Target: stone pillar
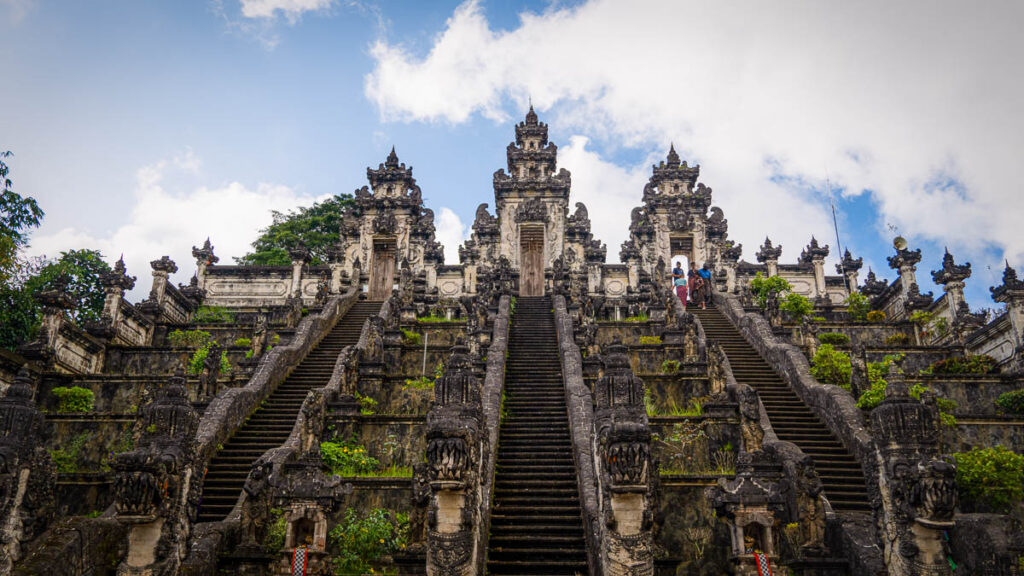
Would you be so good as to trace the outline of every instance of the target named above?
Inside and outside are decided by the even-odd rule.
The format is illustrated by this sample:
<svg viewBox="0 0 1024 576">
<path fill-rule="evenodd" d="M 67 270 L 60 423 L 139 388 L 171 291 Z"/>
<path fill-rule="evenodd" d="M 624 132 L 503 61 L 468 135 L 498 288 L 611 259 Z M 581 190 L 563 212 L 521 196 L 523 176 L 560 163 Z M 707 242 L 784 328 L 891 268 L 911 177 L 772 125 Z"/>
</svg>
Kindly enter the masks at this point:
<svg viewBox="0 0 1024 576">
<path fill-rule="evenodd" d="M 802 264 L 810 264 L 813 270 L 814 280 L 814 297 L 820 299 L 826 297 L 826 290 L 824 270 L 824 261 L 829 253 L 829 245 L 821 246 L 813 235 L 810 244 L 802 251 L 799 261 Z"/>
<path fill-rule="evenodd" d="M 205 290 L 206 288 L 207 271 L 208 267 L 217 263 L 219 259 L 214 253 L 214 249 L 208 236 L 201 248 L 193 246 L 192 251 L 193 258 L 196 258 L 197 270 L 196 275 L 198 288 Z"/>
<path fill-rule="evenodd" d="M 169 275 L 177 272 L 178 268 L 175 262 L 165 255 L 158 260 L 151 261 L 153 281 L 149 299 L 159 305 L 163 302 L 166 290 L 169 280 Z"/>
<path fill-rule="evenodd" d="M 722 253 L 722 265 L 726 273 L 726 292 L 732 294 L 737 293 L 737 275 L 738 261 L 742 253 L 742 244 L 733 245 L 730 240 L 726 245 L 726 249 Z"/>
<path fill-rule="evenodd" d="M 1015 349 L 1014 356 L 1014 367 L 1018 370 L 1024 367 L 1024 333 L 1024 281 L 1019 280 L 1016 272 L 1007 262 L 1003 276 L 1003 284 L 990 288 L 993 300 L 1006 305 L 1006 311 L 1011 323 L 1013 341 Z"/>
<path fill-rule="evenodd" d="M 330 278 L 329 289 L 331 294 L 339 294 L 342 290 L 342 286 L 345 269 L 344 265 L 345 261 L 344 252 L 341 247 L 337 245 L 329 251 L 329 260 Z"/>
<path fill-rule="evenodd" d="M 427 452 L 426 456 L 431 493 L 426 533 L 427 547 L 427 574 L 431 576 L 452 575 L 470 576 L 475 573 L 478 565 L 475 541 L 479 526 L 479 519 L 474 501 L 480 488 L 479 467 L 481 452 L 480 444 L 488 437 L 480 432 L 482 417 L 481 391 L 483 386 L 473 369 L 473 360 L 465 346 L 458 345 L 453 348 L 445 373 L 435 384 L 435 400 L 427 418 Z"/>
<path fill-rule="evenodd" d="M 605 528 L 602 540 L 601 561 L 606 574 L 652 574 L 654 568 L 652 531 L 654 515 L 653 504 L 654 494 L 652 474 L 656 474 L 650 454 L 651 435 L 643 400 L 643 382 L 633 374 L 625 345 L 616 340 L 602 353 L 603 374 L 594 385 L 594 448 L 599 460 L 598 483 L 599 495 L 604 513 Z"/>
<path fill-rule="evenodd" d="M 934 283 L 944 286 L 947 302 L 952 318 L 956 317 L 963 304 L 967 304 L 964 297 L 965 280 L 971 276 L 971 266 L 969 262 L 962 265 L 956 265 L 954 259 L 947 248 L 943 257 L 942 268 L 931 272 Z"/>
<path fill-rule="evenodd" d="M 921 250 L 919 249 L 913 251 L 909 250 L 905 247 L 905 242 L 900 238 L 897 239 L 898 244 L 895 255 L 887 258 L 890 267 L 899 272 L 901 283 L 901 294 L 905 302 L 911 291 L 911 287 L 917 285 L 916 280 L 916 265 L 921 259 Z"/>
<path fill-rule="evenodd" d="M 886 399 L 871 413 L 872 430 L 876 439 L 879 485 L 882 502 L 884 557 L 890 574 L 898 576 L 932 576 L 953 574 L 944 549 L 945 532 L 953 527 L 953 515 L 957 498 L 955 478 L 955 466 L 939 459 L 940 441 L 939 413 L 932 396 L 926 393 L 920 401 L 910 397 L 907 383 L 896 368 L 892 367 L 887 377 Z"/>
<path fill-rule="evenodd" d="M 301 297 L 301 284 L 303 267 L 311 260 L 309 251 L 301 244 L 293 248 L 289 249 L 289 255 L 292 260 L 292 279 L 290 293 L 293 297 Z"/>
<path fill-rule="evenodd" d="M 858 291 L 858 273 L 864 263 L 862 258 L 854 259 L 847 248 L 840 264 L 836 264 L 836 271 L 845 277 L 847 291 L 851 294 Z"/>
<path fill-rule="evenodd" d="M 778 261 L 782 252 L 782 245 L 774 246 L 767 236 L 765 242 L 756 254 L 757 261 L 767 266 L 767 276 L 769 277 L 778 275 Z"/>
</svg>

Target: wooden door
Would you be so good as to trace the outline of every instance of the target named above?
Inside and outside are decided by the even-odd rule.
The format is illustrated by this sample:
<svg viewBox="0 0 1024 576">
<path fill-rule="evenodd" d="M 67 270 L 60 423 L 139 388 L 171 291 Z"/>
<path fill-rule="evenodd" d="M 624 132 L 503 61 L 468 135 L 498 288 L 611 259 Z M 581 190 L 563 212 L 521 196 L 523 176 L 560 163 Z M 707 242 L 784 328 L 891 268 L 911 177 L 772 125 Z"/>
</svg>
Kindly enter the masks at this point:
<svg viewBox="0 0 1024 576">
<path fill-rule="evenodd" d="M 520 296 L 544 296 L 544 267 L 543 263 L 544 247 L 544 236 L 542 227 L 533 227 L 520 229 L 521 243 Z"/>
<path fill-rule="evenodd" d="M 374 301 L 383 301 L 391 295 L 394 283 L 395 263 L 395 244 L 386 242 L 374 242 L 372 266 L 370 272 L 370 283 L 368 299 Z"/>
</svg>

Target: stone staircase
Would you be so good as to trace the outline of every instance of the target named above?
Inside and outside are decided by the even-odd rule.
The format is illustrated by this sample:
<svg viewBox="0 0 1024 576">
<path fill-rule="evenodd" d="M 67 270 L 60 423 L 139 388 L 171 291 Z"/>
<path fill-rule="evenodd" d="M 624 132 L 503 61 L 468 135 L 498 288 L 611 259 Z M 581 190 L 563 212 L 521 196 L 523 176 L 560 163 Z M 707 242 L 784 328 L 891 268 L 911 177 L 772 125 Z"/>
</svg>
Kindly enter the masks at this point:
<svg viewBox="0 0 1024 576">
<path fill-rule="evenodd" d="M 344 347 L 357 344 L 365 320 L 379 311 L 382 302 L 357 302 L 336 325 L 271 394 L 218 452 L 209 464 L 203 485 L 203 492 L 197 522 L 221 521 L 234 507 L 253 463 L 268 450 L 284 443 L 290 434 L 301 406 L 309 390 L 326 385 L 333 371 L 338 356 Z"/>
<path fill-rule="evenodd" d="M 581 509 L 572 450 L 561 365 L 550 297 L 518 297 L 511 327 L 505 378 L 504 418 L 501 425 L 491 522 L 487 570 L 488 574 L 588 574 L 588 568 Z"/>
<path fill-rule="evenodd" d="M 690 310 L 700 319 L 708 340 L 718 342 L 726 354 L 737 382 L 749 385 L 758 392 L 773 428 L 779 438 L 794 443 L 813 459 L 827 496 L 833 508 L 838 511 L 871 512 L 866 489 L 866 482 L 859 463 L 826 426 L 746 340 L 723 313 L 711 307 L 703 311 L 692 306 Z"/>
</svg>

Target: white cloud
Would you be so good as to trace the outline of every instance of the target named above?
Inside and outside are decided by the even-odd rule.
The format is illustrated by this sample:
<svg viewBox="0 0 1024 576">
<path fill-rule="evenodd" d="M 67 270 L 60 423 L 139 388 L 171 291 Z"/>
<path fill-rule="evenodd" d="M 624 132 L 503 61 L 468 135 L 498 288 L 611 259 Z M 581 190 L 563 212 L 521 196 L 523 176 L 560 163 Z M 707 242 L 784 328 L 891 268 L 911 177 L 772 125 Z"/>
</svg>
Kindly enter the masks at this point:
<svg viewBox="0 0 1024 576">
<path fill-rule="evenodd" d="M 438 241 L 444 246 L 445 262 L 450 265 L 459 263 L 458 248 L 469 236 L 469 230 L 458 215 L 448 207 L 441 207 L 436 217 L 435 224 L 436 231 L 435 235 Z"/>
<path fill-rule="evenodd" d="M 291 21 L 297 20 L 304 12 L 317 11 L 328 9 L 334 4 L 334 0 L 241 0 L 242 13 L 246 18 L 261 19 L 274 19 L 279 11 Z"/>
<path fill-rule="evenodd" d="M 522 14 L 519 26 L 509 31 L 493 30 L 476 0 L 461 4 L 424 58 L 382 39 L 371 50 L 377 66 L 366 78 L 365 91 L 386 120 L 463 122 L 475 114 L 507 122 L 509 99 L 520 114 L 528 95 L 554 125 L 592 136 L 613 149 L 619 144 L 663 151 L 671 139 L 684 158 L 702 163 L 702 180 L 711 185 L 730 222 L 731 235 L 744 243 L 749 260 L 766 233 L 785 245 L 784 261 L 792 261 L 813 232 L 823 240 L 832 236 L 823 198 L 809 196 L 809 187 L 823 188 L 826 174 L 850 195 L 873 189 L 882 212 L 878 222 L 850 222 L 849 227 L 878 228 L 881 221 L 895 223 L 905 236 L 940 240 L 975 255 L 991 241 L 1012 260 L 1024 259 L 1024 236 L 1018 232 L 1024 209 L 1017 190 L 1016 157 L 1024 147 L 1024 117 L 1017 108 L 1024 99 L 1024 80 L 1018 55 L 1024 53 L 1024 35 L 1018 34 L 1024 3 L 995 0 L 966 9 L 958 2 L 735 2 L 594 0 L 583 5 Z M 585 149 L 586 140 L 575 139 L 560 158 L 573 172 L 575 193 L 590 206 L 599 235 L 609 243 L 609 258 L 615 258 L 628 221 L 628 208 L 639 203 L 641 173 L 611 165 Z M 598 225 L 606 196 L 621 204 L 621 216 Z"/>
<path fill-rule="evenodd" d="M 7 14 L 5 19 L 8 24 L 14 25 L 18 24 L 23 20 L 30 10 L 34 8 L 35 0 L 0 0 L 0 15 Z"/>
<path fill-rule="evenodd" d="M 131 294 L 132 299 L 141 299 L 148 294 L 152 282 L 149 262 L 167 254 L 177 263 L 179 270 L 172 279 L 185 284 L 195 271 L 195 263 L 190 251 L 193 245 L 200 245 L 209 235 L 222 264 L 233 264 L 233 257 L 245 254 L 261 228 L 271 224 L 271 210 L 286 211 L 322 199 L 301 194 L 285 186 L 261 183 L 252 189 L 238 182 L 212 187 L 203 186 L 187 188 L 174 183 L 165 184 L 165 180 L 175 180 L 180 172 L 190 172 L 200 162 L 189 150 L 183 157 L 192 159 L 187 162 L 161 162 L 139 169 L 136 175 L 135 203 L 129 221 L 111 232 L 99 233 L 68 227 L 48 234 L 45 230 L 33 235 L 29 254 L 56 257 L 60 251 L 85 248 L 100 250 L 109 262 L 114 262 L 123 252 L 128 273 L 137 277 L 136 287 Z"/>
</svg>

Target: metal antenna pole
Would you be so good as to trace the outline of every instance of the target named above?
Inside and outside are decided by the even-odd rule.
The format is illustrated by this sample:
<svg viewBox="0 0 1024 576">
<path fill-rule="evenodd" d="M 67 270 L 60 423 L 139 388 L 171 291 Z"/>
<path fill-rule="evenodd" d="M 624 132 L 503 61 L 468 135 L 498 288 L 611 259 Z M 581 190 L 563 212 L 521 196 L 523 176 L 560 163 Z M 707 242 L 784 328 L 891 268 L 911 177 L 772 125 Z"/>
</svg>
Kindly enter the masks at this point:
<svg viewBox="0 0 1024 576">
<path fill-rule="evenodd" d="M 845 277 L 845 269 L 843 262 L 844 257 L 841 245 L 834 200 L 830 185 L 830 179 L 826 177 L 827 188 L 830 200 L 830 204 L 832 213 L 834 226 L 836 237 L 837 249 L 840 260 L 839 266 Z"/>
</svg>

